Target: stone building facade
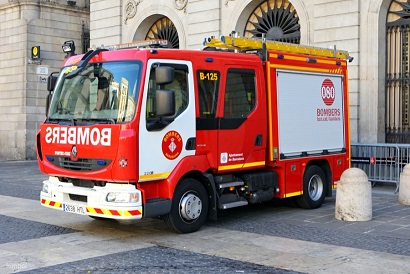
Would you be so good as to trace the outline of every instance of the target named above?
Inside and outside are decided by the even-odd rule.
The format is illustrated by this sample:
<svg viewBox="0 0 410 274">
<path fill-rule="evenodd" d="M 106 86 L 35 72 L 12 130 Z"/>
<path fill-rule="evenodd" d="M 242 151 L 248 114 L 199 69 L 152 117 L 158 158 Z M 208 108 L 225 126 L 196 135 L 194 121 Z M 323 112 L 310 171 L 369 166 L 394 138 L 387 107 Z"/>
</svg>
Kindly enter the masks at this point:
<svg viewBox="0 0 410 274">
<path fill-rule="evenodd" d="M 410 45 L 406 29 L 410 7 L 407 0 L 154 0 L 89 0 L 90 45 L 114 44 L 167 36 L 173 47 L 196 49 L 201 49 L 204 37 L 226 35 L 234 31 L 243 36 L 257 36 L 264 32 L 273 39 L 309 45 L 347 50 L 354 59 L 349 65 L 350 114 L 351 142 L 371 143 L 396 142 L 410 142 L 406 139 L 388 138 L 392 136 L 409 135 L 410 113 L 410 95 L 407 79 L 410 75 L 407 71 L 407 52 Z M 49 66 L 49 72 L 56 68 L 62 59 L 59 47 L 64 40 L 73 39 L 80 45 L 81 29 L 88 16 L 87 1 L 76 1 L 75 7 L 67 5 L 68 1 L 54 1 L 50 0 L 34 1 L 0 0 L 1 43 L 0 60 L 0 82 L 5 89 L 0 90 L 0 158 L 24 159 L 33 157 L 35 149 L 35 133 L 44 116 L 44 99 L 47 93 L 45 84 L 39 80 L 37 69 L 40 65 L 29 63 L 30 46 L 40 44 L 43 60 L 41 66 Z M 18 29 L 18 35 L 12 34 Z M 398 32 L 400 36 L 391 36 Z"/>
<path fill-rule="evenodd" d="M 0 147 L 0 159 L 14 160 L 35 159 L 35 140 L 39 125 L 45 119 L 45 99 L 48 93 L 46 87 L 46 80 L 49 73 L 59 70 L 65 55 L 61 48 L 64 41 L 73 39 L 77 45 L 77 52 L 81 52 L 82 43 L 81 38 L 89 27 L 89 0 L 70 1 L 64 0 L 0 0 Z M 36 59 L 32 58 L 31 51 L 36 45 L 40 48 L 40 56 Z"/>
<path fill-rule="evenodd" d="M 385 44 L 386 36 L 386 18 L 391 0 L 242 0 L 160 0 L 156 1 L 140 0 L 123 0 L 119 5 L 107 0 L 92 0 L 90 21 L 91 31 L 91 43 L 95 45 L 140 40 L 145 39 L 158 20 L 165 17 L 170 20 L 178 33 L 180 48 L 201 49 L 204 37 L 226 35 L 234 31 L 245 36 L 249 23 L 257 21 L 251 17 L 255 14 L 265 15 L 267 6 L 275 6 L 286 9 L 290 4 L 298 17 L 300 37 L 300 44 L 327 47 L 335 47 L 348 51 L 355 59 L 349 66 L 351 136 L 352 142 L 385 142 L 385 98 L 384 81 L 386 48 Z"/>
</svg>

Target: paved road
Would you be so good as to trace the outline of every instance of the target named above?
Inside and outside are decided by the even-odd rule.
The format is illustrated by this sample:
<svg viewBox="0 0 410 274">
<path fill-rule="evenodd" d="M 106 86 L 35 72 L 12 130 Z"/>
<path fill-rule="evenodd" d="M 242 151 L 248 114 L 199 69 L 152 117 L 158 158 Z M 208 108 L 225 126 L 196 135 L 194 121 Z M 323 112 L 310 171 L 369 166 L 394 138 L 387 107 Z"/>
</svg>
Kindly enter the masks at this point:
<svg viewBox="0 0 410 274">
<path fill-rule="evenodd" d="M 161 220 L 151 219 L 136 221 L 101 221 L 78 215 L 65 213 L 41 207 L 38 200 L 42 180 L 47 177 L 40 173 L 35 161 L 15 162 L 0 161 L 0 273 L 227 273 L 410 273 L 410 206 L 398 205 L 393 186 L 377 186 L 372 189 L 373 209 L 373 220 L 366 222 L 345 222 L 334 219 L 335 197 L 326 199 L 325 204 L 317 210 L 304 210 L 288 206 L 280 201 L 232 209 L 221 213 L 218 221 L 210 221 L 198 232 L 185 235 L 176 234 L 166 228 Z"/>
</svg>

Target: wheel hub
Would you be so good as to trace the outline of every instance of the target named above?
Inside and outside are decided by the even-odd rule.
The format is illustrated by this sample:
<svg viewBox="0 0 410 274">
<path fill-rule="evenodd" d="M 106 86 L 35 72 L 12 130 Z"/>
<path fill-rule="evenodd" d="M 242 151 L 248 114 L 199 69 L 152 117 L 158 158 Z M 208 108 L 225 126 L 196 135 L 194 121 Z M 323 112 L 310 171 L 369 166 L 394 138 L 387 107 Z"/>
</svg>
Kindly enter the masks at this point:
<svg viewBox="0 0 410 274">
<path fill-rule="evenodd" d="M 321 176 L 315 175 L 310 179 L 308 187 L 309 195 L 311 198 L 311 199 L 315 201 L 319 199 L 322 194 L 323 190 L 323 183 L 320 177 Z"/>
<path fill-rule="evenodd" d="M 180 203 L 180 212 L 183 219 L 187 221 L 191 221 L 196 219 L 200 216 L 202 209 L 202 202 L 199 197 L 193 194 L 193 193 L 189 193 L 185 195 L 184 195 Z"/>
</svg>

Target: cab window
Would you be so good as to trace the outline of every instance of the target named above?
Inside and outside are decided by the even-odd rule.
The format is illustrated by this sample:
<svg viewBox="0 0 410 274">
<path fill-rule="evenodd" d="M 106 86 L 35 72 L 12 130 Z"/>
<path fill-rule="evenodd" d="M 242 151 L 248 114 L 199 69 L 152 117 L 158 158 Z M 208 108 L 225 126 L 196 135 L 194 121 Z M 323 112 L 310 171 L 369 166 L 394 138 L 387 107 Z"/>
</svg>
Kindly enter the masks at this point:
<svg viewBox="0 0 410 274">
<path fill-rule="evenodd" d="M 216 113 L 218 98 L 218 94 L 220 78 L 220 74 L 218 71 L 208 70 L 199 70 L 197 72 L 198 94 L 199 98 L 199 102 L 200 118 L 216 118 Z"/>
<path fill-rule="evenodd" d="M 188 86 L 188 68 L 186 65 L 170 64 L 163 64 L 165 65 L 174 68 L 174 78 L 173 82 L 162 86 L 157 85 L 155 77 L 155 69 L 159 64 L 154 64 L 151 69 L 149 78 L 149 82 L 147 104 L 147 119 L 156 117 L 155 98 L 156 90 L 160 88 L 163 89 L 173 90 L 175 95 L 175 114 L 166 118 L 176 118 L 187 108 L 188 104 L 188 93 L 189 95 Z"/>
<path fill-rule="evenodd" d="M 227 75 L 225 92 L 224 103 L 224 118 L 243 118 L 247 116 L 254 109 L 255 105 L 255 96 L 256 92 L 255 81 L 255 71 L 248 69 L 229 69 Z"/>
</svg>

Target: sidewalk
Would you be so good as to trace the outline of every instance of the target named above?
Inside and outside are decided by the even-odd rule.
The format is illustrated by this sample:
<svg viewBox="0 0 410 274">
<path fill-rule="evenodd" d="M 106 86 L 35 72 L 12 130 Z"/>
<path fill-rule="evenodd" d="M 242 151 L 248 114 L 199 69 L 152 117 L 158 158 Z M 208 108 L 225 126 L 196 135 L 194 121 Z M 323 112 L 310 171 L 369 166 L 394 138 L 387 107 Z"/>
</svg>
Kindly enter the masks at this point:
<svg viewBox="0 0 410 274">
<path fill-rule="evenodd" d="M 400 205 L 398 201 L 398 194 L 394 193 L 395 185 L 376 185 L 372 189 L 372 206 L 373 218 L 369 221 L 352 222 L 335 220 L 335 210 L 336 190 L 331 198 L 326 199 L 322 207 L 314 210 L 305 210 L 298 208 L 294 208 L 283 205 L 261 205 L 265 214 L 255 217 L 251 207 L 236 210 L 234 214 L 225 215 L 216 222 L 211 222 L 211 226 L 228 228 L 229 229 L 250 232 L 260 234 L 325 244 L 348 247 L 400 255 L 410 256 L 410 206 Z"/>
<path fill-rule="evenodd" d="M 38 200 L 43 181 L 47 176 L 39 172 L 36 161 L 25 161 L 21 162 L 0 162 L 1 182 L 0 197 L 4 206 L 0 210 L 5 225 L 11 226 L 16 234 L 5 233 L 5 237 L 13 238 L 0 245 L 0 263 L 15 263 L 23 265 L 34 272 L 55 273 L 57 268 L 63 273 L 72 272 L 73 269 L 85 269 L 90 266 L 97 267 L 102 262 L 108 262 L 119 269 L 130 270 L 146 265 L 148 259 L 154 263 L 146 269 L 148 274 L 157 271 L 158 262 L 164 263 L 164 256 L 168 256 L 170 251 L 175 253 L 175 260 L 165 262 L 166 267 L 176 265 L 181 266 L 191 263 L 197 265 L 206 261 L 213 261 L 209 265 L 202 267 L 202 273 L 207 273 L 224 260 L 229 259 L 232 264 L 237 265 L 244 263 L 281 270 L 262 272 L 244 272 L 248 273 L 379 273 L 410 273 L 410 206 L 398 205 L 398 194 L 394 193 L 396 185 L 376 185 L 372 188 L 373 216 L 372 220 L 363 222 L 347 222 L 334 219 L 335 211 L 336 189 L 332 198 L 327 198 L 322 207 L 314 210 L 306 210 L 289 206 L 282 200 L 236 208 L 219 212 L 218 221 L 208 221 L 201 230 L 195 233 L 181 235 L 168 231 L 161 220 L 153 219 L 146 219 L 133 222 L 104 222 L 87 219 L 80 215 L 62 213 L 41 207 Z M 51 227 L 56 234 L 49 236 L 35 232 L 34 224 L 45 233 Z M 180 273 L 192 273 L 192 269 L 187 267 Z M 22 239 L 17 238 L 18 232 Z M 37 247 L 27 249 L 27 246 Z"/>
</svg>

